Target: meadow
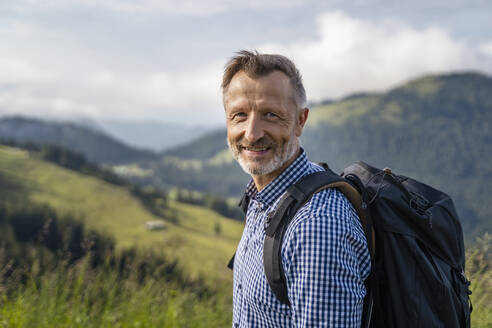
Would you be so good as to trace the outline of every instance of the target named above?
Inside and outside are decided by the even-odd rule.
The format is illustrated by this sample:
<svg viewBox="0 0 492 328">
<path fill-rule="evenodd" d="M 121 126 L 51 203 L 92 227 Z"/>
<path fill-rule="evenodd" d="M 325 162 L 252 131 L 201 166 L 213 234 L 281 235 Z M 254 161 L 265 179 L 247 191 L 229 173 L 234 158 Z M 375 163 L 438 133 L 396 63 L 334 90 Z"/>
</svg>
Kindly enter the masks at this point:
<svg viewBox="0 0 492 328">
<path fill-rule="evenodd" d="M 171 199 L 162 200 L 167 203 L 159 214 L 150 213 L 140 201 L 132 195 L 131 191 L 123 186 L 118 186 L 35 158 L 28 152 L 12 148 L 0 147 L 0 174 L 7 177 L 16 188 L 11 187 L 10 198 L 26 198 L 30 201 L 49 205 L 59 213 L 68 213 L 79 218 L 86 226 L 106 234 L 115 239 L 117 250 L 135 246 L 162 252 L 171 259 L 177 259 L 190 277 L 196 278 L 202 275 L 207 282 L 214 283 L 218 280 L 223 283 L 230 281 L 231 272 L 225 266 L 234 251 L 242 231 L 242 223 L 224 217 L 213 211 L 202 207 L 181 203 Z M 149 231 L 145 226 L 145 222 L 163 220 L 167 228 L 157 231 Z M 215 230 L 220 225 L 220 234 Z"/>
<path fill-rule="evenodd" d="M 66 216 L 83 223 L 84 227 L 106 236 L 113 241 L 115 254 L 122 254 L 129 250 L 135 250 L 141 258 L 150 257 L 164 258 L 168 263 L 177 263 L 179 276 L 170 280 L 152 276 L 140 281 L 138 277 L 139 265 L 135 264 L 129 268 L 130 274 L 123 279 L 117 277 L 118 273 L 105 267 L 91 268 L 87 266 L 85 257 L 79 260 L 76 265 L 64 265 L 59 263 L 50 270 L 45 269 L 42 275 L 35 271 L 39 264 L 34 261 L 27 272 L 30 278 L 23 282 L 10 279 L 5 281 L 0 302 L 0 325 L 7 327 L 176 327 L 224 327 L 230 325 L 231 309 L 232 272 L 226 268 L 227 261 L 234 252 L 242 230 L 242 224 L 235 220 L 228 219 L 209 209 L 179 202 L 169 198 L 161 199 L 162 205 L 157 213 L 149 211 L 127 186 L 120 186 L 46 162 L 27 151 L 9 147 L 0 147 L 0 184 L 7 193 L 2 193 L 0 199 L 11 203 L 46 204 L 62 222 Z M 164 229 L 153 231 L 144 227 L 147 221 L 162 221 L 165 225 Z M 29 248 L 27 253 L 46 253 L 36 248 Z"/>
<path fill-rule="evenodd" d="M 0 326 L 5 327 L 225 327 L 230 321 L 230 297 L 226 290 L 209 287 L 200 279 L 192 279 L 185 274 L 177 262 L 165 257 L 162 253 L 150 252 L 141 248 L 134 248 L 116 251 L 114 240 L 96 231 L 85 228 L 83 224 L 68 215 L 61 217 L 50 207 L 26 202 L 16 205 L 2 201 L 0 205 L 0 317 Z"/>
<path fill-rule="evenodd" d="M 61 167 L 37 158 L 33 153 L 15 148 L 0 146 L 0 186 L 7 191 L 0 195 L 0 200 L 7 204 L 35 204 L 46 220 L 55 220 L 61 235 L 74 235 L 63 230 L 64 222 L 81 222 L 85 240 L 101 240 L 99 248 L 89 248 L 74 260 L 68 239 L 59 251 L 53 251 L 37 237 L 21 241 L 3 225 L 0 246 L 0 281 L 0 326 L 7 327 L 229 327 L 231 320 L 231 273 L 225 266 L 240 237 L 242 224 L 203 207 L 182 203 L 171 197 L 163 197 L 157 210 L 150 211 L 128 186 L 113 184 L 95 177 Z M 472 327 L 492 327 L 492 237 L 485 234 L 467 248 L 467 274 L 472 283 L 472 300 L 474 307 L 472 315 Z M 146 229 L 145 222 L 159 220 L 166 224 L 163 230 L 153 231 Z M 22 206 L 9 206 L 0 216 L 4 218 L 23 212 Z M 23 260 L 15 271 L 8 269 L 12 254 Z M 93 249 L 102 249 L 107 256 L 97 255 Z M 91 239 L 93 235 L 102 237 Z"/>
</svg>

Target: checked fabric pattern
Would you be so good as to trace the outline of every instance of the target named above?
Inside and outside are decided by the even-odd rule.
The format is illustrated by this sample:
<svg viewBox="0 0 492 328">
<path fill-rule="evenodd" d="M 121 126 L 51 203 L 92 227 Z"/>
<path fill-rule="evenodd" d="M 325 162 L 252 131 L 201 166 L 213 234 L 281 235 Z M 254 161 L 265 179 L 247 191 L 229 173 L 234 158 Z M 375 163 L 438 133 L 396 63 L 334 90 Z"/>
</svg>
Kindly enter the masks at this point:
<svg viewBox="0 0 492 328">
<path fill-rule="evenodd" d="M 301 155 L 279 176 L 262 190 L 258 192 L 252 180 L 248 184 L 246 191 L 250 198 L 245 227 L 236 254 L 234 265 L 233 300 L 233 327 L 360 327 L 365 289 L 363 282 L 370 272 L 370 257 L 361 224 L 352 206 L 342 193 L 335 189 L 326 189 L 316 194 L 299 210 L 287 229 L 281 249 L 282 264 L 286 276 L 290 306 L 281 304 L 275 297 L 268 284 L 264 273 L 263 260 L 264 223 L 268 213 L 275 209 L 279 199 L 288 187 L 303 176 L 324 169 L 309 161 L 303 150 Z"/>
</svg>

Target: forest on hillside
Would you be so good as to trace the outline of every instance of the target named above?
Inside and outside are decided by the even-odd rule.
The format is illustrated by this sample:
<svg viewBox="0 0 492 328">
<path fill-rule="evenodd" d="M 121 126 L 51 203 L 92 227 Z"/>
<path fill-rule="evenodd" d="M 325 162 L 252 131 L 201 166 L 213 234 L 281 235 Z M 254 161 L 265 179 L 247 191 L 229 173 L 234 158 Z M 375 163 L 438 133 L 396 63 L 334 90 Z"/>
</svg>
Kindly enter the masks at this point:
<svg viewBox="0 0 492 328">
<path fill-rule="evenodd" d="M 85 228 L 80 221 L 68 216 L 60 218 L 54 210 L 46 206 L 33 204 L 2 201 L 0 207 L 0 289 L 2 293 L 0 300 L 0 323 L 7 327 L 93 327 L 138 325 L 148 327 L 226 327 L 230 325 L 230 296 L 223 292 L 209 289 L 201 281 L 187 279 L 176 261 L 171 261 L 159 254 L 144 252 L 131 248 L 117 254 L 111 238 Z M 473 308 L 472 319 L 473 327 L 489 327 L 492 321 L 492 236 L 487 234 L 477 240 L 476 244 L 467 250 L 467 275 L 471 282 Z"/>
<path fill-rule="evenodd" d="M 184 275 L 176 261 L 172 261 L 158 254 L 133 248 L 116 253 L 114 242 L 109 237 L 88 229 L 78 220 L 66 215 L 62 218 L 49 206 L 3 200 L 0 204 L 0 323 L 3 327 L 113 327 L 131 325 L 150 327 L 226 327 L 230 320 L 228 297 L 209 289 L 199 280 L 191 280 Z"/>
<path fill-rule="evenodd" d="M 311 161 L 326 162 L 338 174 L 351 163 L 362 160 L 378 168 L 391 167 L 395 173 L 409 176 L 446 192 L 453 198 L 464 228 L 467 241 L 472 241 L 484 231 L 492 232 L 492 205 L 487 196 L 492 194 L 492 185 L 484 182 L 492 178 L 492 153 L 489 148 L 492 143 L 492 78 L 476 73 L 455 74 L 428 76 L 414 80 L 381 94 L 357 94 L 340 100 L 318 105 L 311 109 L 301 140 L 302 145 Z M 229 196 L 240 197 L 249 178 L 227 152 L 225 129 L 210 133 L 196 141 L 166 152 L 160 161 L 144 160 L 138 166 L 150 173 L 144 177 L 129 177 L 135 182 L 155 185 L 162 188 L 179 187 Z"/>
<path fill-rule="evenodd" d="M 229 327 L 231 319 L 231 275 L 225 268 L 226 257 L 233 253 L 242 228 L 242 213 L 234 204 L 234 198 L 239 196 L 248 178 L 231 159 L 226 149 L 224 130 L 211 133 L 195 142 L 166 152 L 161 158 L 138 157 L 128 165 L 151 174 L 126 179 L 105 163 L 87 161 L 87 154 L 74 152 L 72 146 L 3 139 L 0 148 L 0 188 L 6 192 L 0 193 L 0 325 L 8 327 L 115 327 L 122 326 L 169 327 Z M 492 240 L 491 205 L 487 198 L 492 191 L 487 183 L 492 176 L 491 157 L 492 83 L 490 78 L 474 74 L 459 74 L 419 79 L 383 94 L 363 94 L 320 105 L 312 111 L 311 120 L 304 133 L 302 142 L 312 161 L 327 161 L 338 173 L 351 162 L 361 159 L 379 167 L 392 167 L 394 172 L 416 178 L 449 193 L 455 201 L 466 233 L 466 274 L 471 283 L 473 310 L 472 327 L 492 327 Z M 159 232 L 146 231 L 143 226 L 147 219 L 162 221 L 165 228 Z M 114 154 L 119 158 L 132 158 L 121 154 Z"/>
<path fill-rule="evenodd" d="M 92 218 L 82 216 L 76 207 L 69 211 L 63 211 L 46 204 L 33 201 L 29 197 L 31 185 L 24 185 L 14 173 L 8 165 L 9 153 L 18 156 L 29 156 L 28 162 L 55 163 L 61 173 L 66 168 L 80 179 L 95 179 L 100 184 L 106 184 L 125 190 L 141 204 L 143 209 L 166 222 L 178 224 L 176 214 L 169 208 L 167 196 L 165 192 L 133 185 L 116 177 L 112 173 L 89 162 L 81 155 L 59 147 L 24 145 L 22 149 L 9 147 L 0 149 L 0 189 L 9 191 L 0 194 L 0 325 L 6 327 L 108 327 L 129 326 L 162 327 L 227 327 L 231 319 L 231 295 L 221 286 L 210 283 L 210 277 L 197 276 L 192 278 L 183 268 L 183 262 L 168 256 L 161 251 L 139 245 L 122 247 L 118 245 L 112 234 L 87 226 Z M 71 192 L 81 192 L 80 186 L 71 185 Z M 96 197 L 105 198 L 105 191 L 99 188 L 100 194 Z M 234 252 L 232 246 L 228 253 Z"/>
</svg>

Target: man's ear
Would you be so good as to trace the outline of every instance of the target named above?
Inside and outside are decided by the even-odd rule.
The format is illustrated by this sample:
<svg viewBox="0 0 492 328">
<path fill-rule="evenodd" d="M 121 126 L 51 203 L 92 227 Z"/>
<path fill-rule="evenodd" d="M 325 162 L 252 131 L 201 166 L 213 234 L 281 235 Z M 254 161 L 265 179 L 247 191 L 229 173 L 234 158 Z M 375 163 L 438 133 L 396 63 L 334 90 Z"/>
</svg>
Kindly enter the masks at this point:
<svg viewBox="0 0 492 328">
<path fill-rule="evenodd" d="M 296 130 L 295 132 L 297 137 L 299 137 L 302 135 L 302 131 L 305 124 L 307 120 L 309 112 L 309 110 L 306 106 L 306 108 L 301 109 L 297 114 Z"/>
</svg>

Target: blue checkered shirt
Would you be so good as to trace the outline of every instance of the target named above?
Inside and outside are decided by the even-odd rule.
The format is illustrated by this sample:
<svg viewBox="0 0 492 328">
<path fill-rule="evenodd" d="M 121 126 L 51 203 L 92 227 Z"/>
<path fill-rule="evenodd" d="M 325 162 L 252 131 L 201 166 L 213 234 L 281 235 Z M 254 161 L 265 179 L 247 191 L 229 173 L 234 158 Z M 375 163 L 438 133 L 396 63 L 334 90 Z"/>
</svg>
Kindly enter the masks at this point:
<svg viewBox="0 0 492 328">
<path fill-rule="evenodd" d="M 363 281 L 368 275 L 370 270 L 370 257 L 361 224 L 351 204 L 341 192 L 332 188 L 324 190 L 314 195 L 297 213 L 289 225 L 283 240 L 281 251 L 282 264 L 287 283 L 290 306 L 282 304 L 275 297 L 266 280 L 263 264 L 264 222 L 269 212 L 275 209 L 278 201 L 287 188 L 303 176 L 324 169 L 309 161 L 303 150 L 301 155 L 273 181 L 258 193 L 252 180 L 248 184 L 246 192 L 250 197 L 245 226 L 234 261 L 233 298 L 233 327 L 360 327 L 365 288 Z"/>
</svg>

